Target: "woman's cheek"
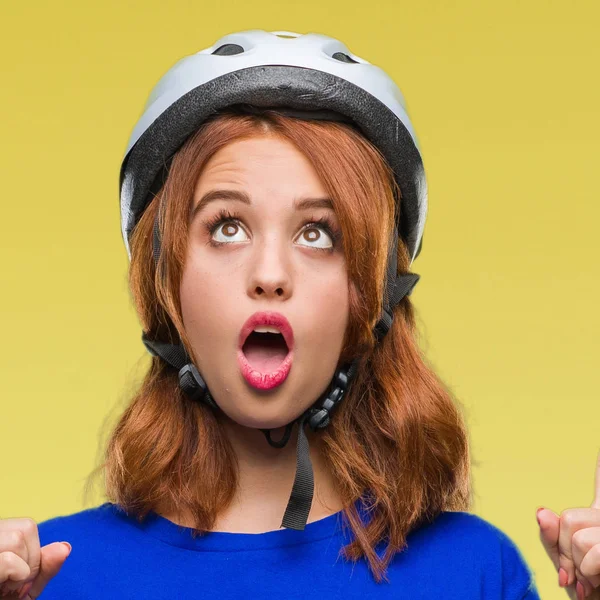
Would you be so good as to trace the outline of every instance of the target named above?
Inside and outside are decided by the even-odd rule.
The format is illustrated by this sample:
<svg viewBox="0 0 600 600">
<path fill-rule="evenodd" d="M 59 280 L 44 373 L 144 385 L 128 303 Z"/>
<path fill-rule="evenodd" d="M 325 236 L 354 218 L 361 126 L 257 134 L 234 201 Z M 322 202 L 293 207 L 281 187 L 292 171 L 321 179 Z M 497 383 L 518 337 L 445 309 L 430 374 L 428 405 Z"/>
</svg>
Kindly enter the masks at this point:
<svg viewBox="0 0 600 600">
<path fill-rule="evenodd" d="M 337 355 L 332 360 L 337 362 L 337 356 L 341 350 L 349 316 L 349 302 L 346 277 L 337 276 L 332 278 L 322 286 L 319 294 L 315 296 L 312 305 L 312 314 L 309 318 L 311 322 L 318 324 L 313 330 L 312 340 L 315 350 L 326 349 L 328 354 Z"/>
</svg>

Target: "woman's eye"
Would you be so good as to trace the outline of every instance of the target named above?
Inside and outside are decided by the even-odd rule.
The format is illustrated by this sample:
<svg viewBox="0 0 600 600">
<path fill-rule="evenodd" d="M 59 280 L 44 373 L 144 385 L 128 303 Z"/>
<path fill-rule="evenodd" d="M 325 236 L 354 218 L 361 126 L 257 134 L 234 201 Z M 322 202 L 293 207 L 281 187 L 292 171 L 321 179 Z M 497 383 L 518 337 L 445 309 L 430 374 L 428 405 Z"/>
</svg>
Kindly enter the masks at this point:
<svg viewBox="0 0 600 600">
<path fill-rule="evenodd" d="M 299 239 L 309 242 L 318 242 L 317 248 L 333 248 L 333 242 L 331 238 L 327 233 L 324 227 L 312 224 L 305 228 L 301 233 Z"/>
<path fill-rule="evenodd" d="M 244 241 L 234 237 L 240 232 L 245 233 L 242 227 L 238 223 L 231 221 L 226 221 L 215 229 L 214 237 L 216 238 L 215 241 L 223 243 L 239 241 Z M 216 235 L 220 233 L 222 234 L 220 236 Z"/>
<path fill-rule="evenodd" d="M 300 245 L 306 245 L 314 247 L 318 249 L 330 249 L 334 247 L 333 237 L 329 232 L 329 228 L 325 225 L 321 225 L 317 223 L 309 223 L 301 232 L 299 236 Z M 211 236 L 213 241 L 217 243 L 230 243 L 246 241 L 248 236 L 239 222 L 231 219 L 221 221 L 214 226 L 210 225 L 212 228 Z"/>
</svg>

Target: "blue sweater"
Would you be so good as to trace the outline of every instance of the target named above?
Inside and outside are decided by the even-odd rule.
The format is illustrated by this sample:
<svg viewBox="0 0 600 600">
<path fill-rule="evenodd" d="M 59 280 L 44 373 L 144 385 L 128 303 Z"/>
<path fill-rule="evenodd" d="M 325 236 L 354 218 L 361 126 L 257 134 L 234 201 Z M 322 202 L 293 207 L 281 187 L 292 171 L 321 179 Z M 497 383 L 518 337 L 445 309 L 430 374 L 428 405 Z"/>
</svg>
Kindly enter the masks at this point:
<svg viewBox="0 0 600 600">
<path fill-rule="evenodd" d="M 181 527 L 153 512 L 141 523 L 126 515 L 116 504 L 108 503 L 66 516 L 58 516 L 38 524 L 41 546 L 57 541 L 69 541 L 72 551 L 56 577 L 52 579 L 41 596 L 43 600 L 199 599 L 216 598 L 220 600 L 266 598 L 346 600 L 371 598 L 417 600 L 443 598 L 447 600 L 539 600 L 533 576 L 518 548 L 506 534 L 482 518 L 468 512 L 444 512 L 432 523 L 412 531 L 407 537 L 408 547 L 393 558 L 388 571 L 389 583 L 376 584 L 364 560 L 355 564 L 337 556 L 340 548 L 351 539 L 349 531 L 340 527 L 342 512 L 308 524 L 304 531 L 284 529 L 258 534 L 214 532 L 193 539 L 189 528 Z"/>
</svg>

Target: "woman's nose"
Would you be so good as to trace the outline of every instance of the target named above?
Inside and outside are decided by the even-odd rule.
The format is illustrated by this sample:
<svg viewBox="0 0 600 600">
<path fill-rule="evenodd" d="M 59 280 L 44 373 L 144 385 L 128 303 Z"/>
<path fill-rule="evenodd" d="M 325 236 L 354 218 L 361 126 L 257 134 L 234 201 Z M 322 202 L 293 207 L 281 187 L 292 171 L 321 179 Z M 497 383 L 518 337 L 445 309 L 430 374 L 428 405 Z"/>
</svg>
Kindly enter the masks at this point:
<svg viewBox="0 0 600 600">
<path fill-rule="evenodd" d="M 249 270 L 249 282 L 248 291 L 250 296 L 255 297 L 268 296 L 279 297 L 288 297 L 292 292 L 291 263 L 289 255 L 281 243 L 276 240 L 265 242 L 252 253 L 251 262 Z"/>
</svg>

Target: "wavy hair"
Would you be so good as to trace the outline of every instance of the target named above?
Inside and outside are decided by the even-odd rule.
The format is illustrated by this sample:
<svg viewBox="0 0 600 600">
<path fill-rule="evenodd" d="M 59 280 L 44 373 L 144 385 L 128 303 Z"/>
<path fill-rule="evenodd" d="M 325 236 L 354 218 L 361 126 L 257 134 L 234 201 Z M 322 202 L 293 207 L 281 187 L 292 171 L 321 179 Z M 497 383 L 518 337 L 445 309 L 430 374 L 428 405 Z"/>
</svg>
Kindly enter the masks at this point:
<svg viewBox="0 0 600 600">
<path fill-rule="evenodd" d="M 347 560 L 365 559 L 377 583 L 383 581 L 391 558 L 406 547 L 406 534 L 424 523 L 433 521 L 443 510 L 470 510 L 472 499 L 469 444 L 461 406 L 428 363 L 418 345 L 413 304 L 407 295 L 395 308 L 393 326 L 378 346 L 371 332 L 381 313 L 388 253 L 400 192 L 388 163 L 378 150 L 351 125 L 337 122 L 299 120 L 268 109 L 249 114 L 230 109 L 214 115 L 189 137 L 173 158 L 166 180 L 149 204 L 131 235 L 130 291 L 144 330 L 153 338 L 178 343 L 180 338 L 192 359 L 193 353 L 183 325 L 179 294 L 188 237 L 188 220 L 195 186 L 203 166 L 220 149 L 234 141 L 260 135 L 278 136 L 291 142 L 308 157 L 331 198 L 340 223 L 349 284 L 350 315 L 339 363 L 358 357 L 359 366 L 355 379 L 328 427 L 315 433 L 321 437 L 325 456 L 343 503 L 345 520 L 354 537 L 341 551 Z M 104 462 L 91 473 L 87 481 L 104 471 L 106 497 L 140 520 L 165 501 L 179 514 L 192 514 L 198 533 L 210 531 L 220 510 L 232 501 L 238 483 L 235 454 L 211 408 L 193 402 L 179 389 L 177 372 L 158 357 L 152 357 L 150 366 L 113 429 L 104 450 Z M 156 268 L 152 251 L 153 223 L 158 213 L 161 236 L 161 257 Z M 409 272 L 409 254 L 401 239 L 398 245 L 398 273 Z M 370 519 L 363 523 L 355 501 L 367 500 Z M 377 549 L 381 542 L 387 543 L 382 557 Z"/>
</svg>

